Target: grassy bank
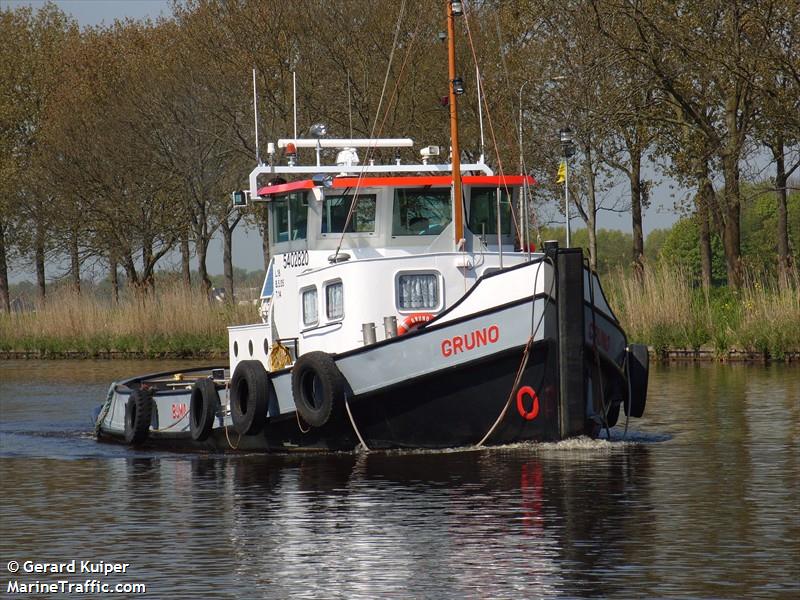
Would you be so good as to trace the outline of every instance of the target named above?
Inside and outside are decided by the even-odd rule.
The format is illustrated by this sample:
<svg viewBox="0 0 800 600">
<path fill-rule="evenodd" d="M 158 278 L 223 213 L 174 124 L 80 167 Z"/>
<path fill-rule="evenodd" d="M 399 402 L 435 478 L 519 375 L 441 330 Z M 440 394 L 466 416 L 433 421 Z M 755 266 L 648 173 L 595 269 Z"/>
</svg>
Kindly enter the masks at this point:
<svg viewBox="0 0 800 600">
<path fill-rule="evenodd" d="M 690 279 L 679 268 L 657 265 L 648 267 L 642 284 L 620 271 L 603 278 L 605 290 L 631 341 L 647 343 L 661 359 L 678 349 L 725 359 L 733 353 L 750 353 L 766 359 L 782 360 L 800 354 L 800 276 L 795 272 L 785 287 L 749 276 L 747 285 L 737 292 L 721 287 L 705 291 L 690 284 Z M 227 354 L 227 325 L 255 322 L 257 318 L 255 306 L 230 306 L 206 302 L 200 294 L 186 292 L 181 286 L 175 286 L 144 302 L 129 297 L 116 306 L 89 295 L 79 296 L 63 291 L 49 298 L 46 305 L 32 312 L 0 316 L 0 352 L 45 357 L 81 356 L 90 357 L 123 356 L 156 357 L 221 357 Z"/>
<path fill-rule="evenodd" d="M 751 353 L 766 359 L 783 360 L 800 353 L 800 279 L 796 270 L 783 287 L 774 282 L 750 275 L 741 290 L 735 291 L 723 286 L 706 290 L 691 285 L 688 278 L 678 268 L 658 265 L 647 269 L 642 284 L 619 272 L 604 278 L 604 286 L 610 302 L 628 334 L 630 341 L 649 344 L 659 357 L 665 358 L 671 350 L 705 351 L 723 359 L 734 353 Z"/>
<path fill-rule="evenodd" d="M 47 298 L 46 304 L 35 311 L 8 315 L 0 313 L 0 352 L 14 352 L 42 356 L 65 356 L 74 355 L 92 357 L 116 355 L 150 357 L 200 357 L 221 356 L 227 353 L 227 325 L 253 322 L 257 320 L 255 306 L 229 306 L 205 301 L 201 294 L 187 292 L 180 287 L 158 293 L 158 297 L 144 301 L 131 298 L 122 300 L 118 306 L 88 295 L 80 296 L 64 291 Z"/>
</svg>

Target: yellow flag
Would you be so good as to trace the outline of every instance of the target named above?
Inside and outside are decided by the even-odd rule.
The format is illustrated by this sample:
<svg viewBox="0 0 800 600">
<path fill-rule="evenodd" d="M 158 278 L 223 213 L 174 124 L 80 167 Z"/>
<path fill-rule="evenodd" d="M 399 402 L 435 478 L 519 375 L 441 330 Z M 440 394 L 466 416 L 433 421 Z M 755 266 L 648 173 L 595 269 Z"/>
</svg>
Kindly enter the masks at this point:
<svg viewBox="0 0 800 600">
<path fill-rule="evenodd" d="M 566 180 L 566 160 L 561 160 L 558 171 L 557 179 L 556 183 L 564 183 Z"/>
</svg>

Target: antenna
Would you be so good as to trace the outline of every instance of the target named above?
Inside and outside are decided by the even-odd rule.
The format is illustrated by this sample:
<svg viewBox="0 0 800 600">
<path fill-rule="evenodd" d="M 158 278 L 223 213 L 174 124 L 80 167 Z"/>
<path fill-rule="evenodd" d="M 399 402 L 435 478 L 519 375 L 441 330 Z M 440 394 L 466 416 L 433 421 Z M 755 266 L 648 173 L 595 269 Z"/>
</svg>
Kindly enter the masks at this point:
<svg viewBox="0 0 800 600">
<path fill-rule="evenodd" d="M 480 136 L 480 162 L 483 162 L 485 145 L 484 140 L 484 133 L 482 111 L 482 85 L 480 73 L 480 69 L 476 63 L 476 77 L 477 85 L 478 107 L 479 114 Z"/>
<path fill-rule="evenodd" d="M 255 144 L 256 161 L 258 165 L 262 164 L 259 147 L 258 126 L 257 98 L 256 75 L 256 68 L 254 67 L 252 71 L 253 83 L 253 96 L 254 118 Z"/>
<path fill-rule="evenodd" d="M 297 140 L 297 96 L 296 75 L 296 71 L 292 71 L 293 81 L 293 107 L 294 129 L 294 139 Z"/>
</svg>

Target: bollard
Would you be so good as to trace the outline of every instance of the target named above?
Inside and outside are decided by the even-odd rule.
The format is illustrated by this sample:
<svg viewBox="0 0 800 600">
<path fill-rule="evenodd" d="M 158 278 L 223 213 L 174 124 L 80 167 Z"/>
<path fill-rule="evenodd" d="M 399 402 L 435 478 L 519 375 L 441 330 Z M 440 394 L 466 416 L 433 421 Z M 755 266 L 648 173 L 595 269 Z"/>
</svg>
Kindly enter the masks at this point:
<svg viewBox="0 0 800 600">
<path fill-rule="evenodd" d="M 374 323 L 363 323 L 362 326 L 362 333 L 363 341 L 365 346 L 373 344 L 376 342 L 376 331 Z"/>
<path fill-rule="evenodd" d="M 397 320 L 395 316 L 388 316 L 383 319 L 384 323 L 385 337 L 387 339 L 397 337 L 398 333 L 397 326 Z"/>
</svg>

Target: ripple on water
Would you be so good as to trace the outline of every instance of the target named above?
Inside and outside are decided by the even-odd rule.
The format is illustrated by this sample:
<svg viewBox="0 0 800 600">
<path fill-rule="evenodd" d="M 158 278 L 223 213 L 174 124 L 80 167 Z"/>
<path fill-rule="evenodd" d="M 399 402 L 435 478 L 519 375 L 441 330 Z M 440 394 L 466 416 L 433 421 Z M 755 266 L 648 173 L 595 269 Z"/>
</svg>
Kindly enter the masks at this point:
<svg viewBox="0 0 800 600">
<path fill-rule="evenodd" d="M 321 455 L 196 455 L 134 450 L 93 440 L 87 416 L 108 389 L 102 365 L 94 364 L 82 382 L 80 365 L 56 369 L 53 381 L 47 381 L 48 367 L 39 363 L 33 371 L 38 384 L 26 387 L 24 373 L 0 379 L 0 524 L 0 558 L 52 560 L 87 559 L 130 562 L 130 580 L 147 583 L 151 597 L 345 598 L 672 597 L 800 597 L 800 526 L 796 518 L 800 457 L 800 369 L 654 367 L 646 418 L 611 430 L 610 439 L 576 438 L 562 442 L 428 451 L 361 452 Z M 125 367 L 126 372 L 160 370 Z"/>
</svg>

